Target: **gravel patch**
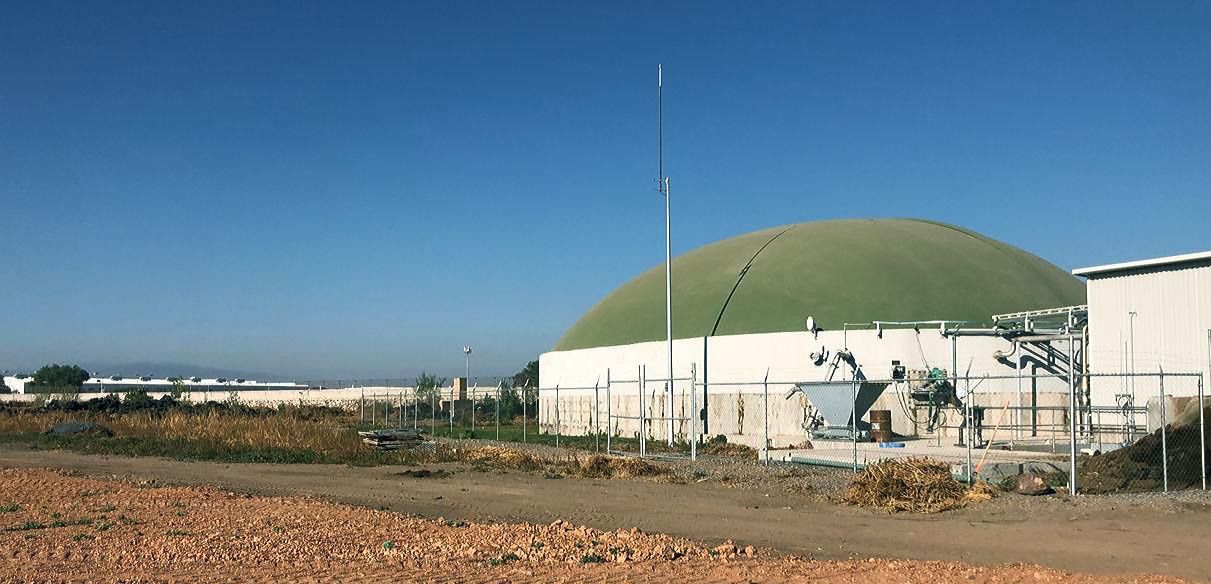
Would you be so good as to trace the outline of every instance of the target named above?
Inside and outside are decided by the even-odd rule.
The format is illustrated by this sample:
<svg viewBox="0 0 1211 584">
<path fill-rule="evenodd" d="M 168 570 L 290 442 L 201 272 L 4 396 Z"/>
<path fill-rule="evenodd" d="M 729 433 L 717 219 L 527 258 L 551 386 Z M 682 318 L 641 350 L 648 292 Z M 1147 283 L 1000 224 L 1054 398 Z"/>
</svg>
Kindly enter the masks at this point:
<svg viewBox="0 0 1211 584">
<path fill-rule="evenodd" d="M 853 475 L 850 471 L 844 469 L 812 466 L 786 462 L 772 461 L 767 465 L 760 461 L 728 456 L 699 454 L 697 461 L 692 461 L 686 456 L 678 457 L 662 455 L 644 457 L 647 461 L 667 469 L 667 475 L 650 479 L 677 483 L 712 482 L 731 488 L 765 491 L 778 491 L 813 496 L 821 500 L 836 501 L 842 497 Z M 559 448 L 550 445 L 507 442 L 477 439 L 448 440 L 438 439 L 467 449 L 482 446 L 498 446 L 527 451 L 539 456 L 558 458 L 584 457 L 595 452 L 577 449 Z M 637 456 L 629 453 L 624 456 Z"/>
<path fill-rule="evenodd" d="M 817 561 L 776 555 L 750 547 L 741 549 L 729 542 L 717 546 L 631 529 L 602 531 L 557 520 L 547 525 L 469 522 L 425 518 L 293 497 L 253 497 L 207 487 L 162 487 L 74 477 L 49 470 L 0 470 L 0 550 L 9 561 L 0 563 L 0 582 L 194 582 L 439 581 L 480 582 L 615 581 L 723 583 L 761 581 L 862 583 L 891 581 L 926 584 L 940 584 L 975 581 L 1001 583 L 1166 583 L 1183 581 L 1161 576 L 1071 574 L 1027 564 L 976 566 L 961 563 L 900 560 Z"/>
</svg>

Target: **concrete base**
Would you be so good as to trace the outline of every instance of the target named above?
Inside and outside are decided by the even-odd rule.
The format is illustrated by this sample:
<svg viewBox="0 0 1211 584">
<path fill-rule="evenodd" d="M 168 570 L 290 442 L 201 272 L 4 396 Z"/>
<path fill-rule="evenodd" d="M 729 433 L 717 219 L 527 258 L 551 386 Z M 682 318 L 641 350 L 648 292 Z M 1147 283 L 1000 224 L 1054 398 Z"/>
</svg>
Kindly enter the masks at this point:
<svg viewBox="0 0 1211 584">
<path fill-rule="evenodd" d="M 972 449 L 971 454 L 971 465 L 980 467 L 976 477 L 992 482 L 1027 472 L 1046 473 L 1067 471 L 1067 457 L 1062 449 L 1056 453 L 1022 450 L 988 449 L 986 457 L 984 450 Z M 858 443 L 856 449 L 856 463 L 859 469 L 871 463 L 887 459 L 900 458 L 928 458 L 949 464 L 954 475 L 966 477 L 968 454 L 966 448 L 948 444 L 938 445 L 933 441 L 903 441 L 904 447 L 898 448 L 881 447 L 875 443 Z M 855 461 L 855 447 L 852 442 L 815 440 L 812 449 L 769 450 L 769 456 L 771 460 L 844 468 L 853 468 Z M 760 458 L 764 459 L 766 452 L 760 451 Z M 984 464 L 980 465 L 980 458 L 984 456 Z"/>
</svg>

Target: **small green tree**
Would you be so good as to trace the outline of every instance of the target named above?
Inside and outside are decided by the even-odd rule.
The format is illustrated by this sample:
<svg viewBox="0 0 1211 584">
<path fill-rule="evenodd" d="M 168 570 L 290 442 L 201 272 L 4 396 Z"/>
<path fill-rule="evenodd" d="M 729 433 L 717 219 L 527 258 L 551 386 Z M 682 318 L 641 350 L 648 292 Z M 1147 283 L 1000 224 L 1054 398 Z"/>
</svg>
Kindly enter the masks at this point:
<svg viewBox="0 0 1211 584">
<path fill-rule="evenodd" d="M 444 386 L 447 380 L 446 378 L 439 378 L 423 371 L 416 379 L 416 388 L 418 401 L 423 404 L 435 404 L 441 401 L 442 397 L 439 393 L 442 386 Z"/>
<path fill-rule="evenodd" d="M 44 392 L 56 390 L 65 391 L 73 388 L 78 391 L 90 377 L 89 373 L 77 365 L 69 365 L 49 364 L 38 369 L 34 374 L 28 386 L 36 392 Z"/>
<path fill-rule="evenodd" d="M 523 414 L 523 410 L 518 391 L 510 387 L 502 388 L 500 403 L 501 419 L 512 419 Z"/>
</svg>

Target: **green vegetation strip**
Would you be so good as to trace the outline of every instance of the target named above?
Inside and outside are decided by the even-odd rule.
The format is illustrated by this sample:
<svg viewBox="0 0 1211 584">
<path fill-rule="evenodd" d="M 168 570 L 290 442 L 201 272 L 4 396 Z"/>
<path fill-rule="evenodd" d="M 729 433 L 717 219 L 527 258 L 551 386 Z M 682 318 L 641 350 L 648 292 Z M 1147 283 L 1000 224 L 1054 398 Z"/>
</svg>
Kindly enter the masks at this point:
<svg viewBox="0 0 1211 584">
<path fill-rule="evenodd" d="M 32 521 L 28 521 L 21 525 L 6 527 L 4 531 L 9 532 L 46 529 L 92 524 L 92 519 L 84 518 L 71 520 L 57 520 L 47 524 Z"/>
</svg>

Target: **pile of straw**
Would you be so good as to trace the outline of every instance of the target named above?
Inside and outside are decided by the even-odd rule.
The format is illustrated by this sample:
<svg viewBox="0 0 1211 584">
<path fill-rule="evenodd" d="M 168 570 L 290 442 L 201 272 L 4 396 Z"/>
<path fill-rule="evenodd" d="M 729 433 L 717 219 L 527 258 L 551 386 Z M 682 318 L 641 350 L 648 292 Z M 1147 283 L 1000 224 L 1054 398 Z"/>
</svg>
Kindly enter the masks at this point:
<svg viewBox="0 0 1211 584">
<path fill-rule="evenodd" d="M 843 498 L 849 504 L 895 512 L 904 511 L 922 513 L 932 513 L 962 507 L 971 502 L 990 499 L 996 491 L 986 483 L 977 483 L 973 488 L 955 480 L 946 464 L 923 458 L 908 458 L 904 459 L 887 459 L 871 464 L 853 479 Z"/>
</svg>

